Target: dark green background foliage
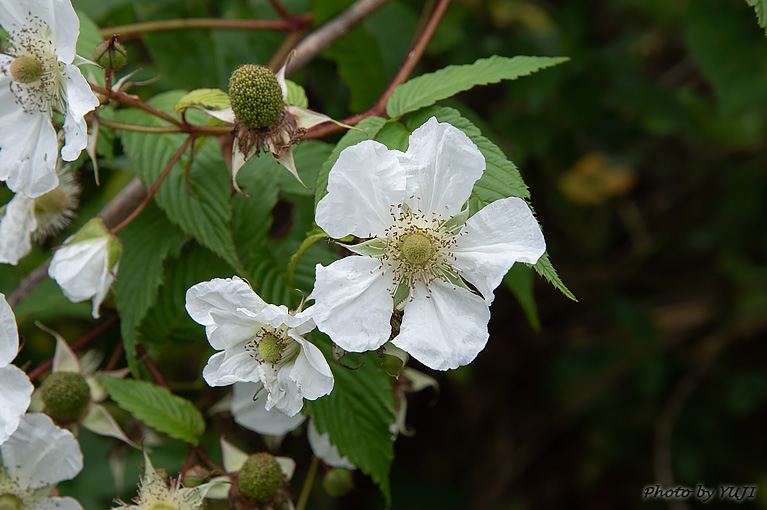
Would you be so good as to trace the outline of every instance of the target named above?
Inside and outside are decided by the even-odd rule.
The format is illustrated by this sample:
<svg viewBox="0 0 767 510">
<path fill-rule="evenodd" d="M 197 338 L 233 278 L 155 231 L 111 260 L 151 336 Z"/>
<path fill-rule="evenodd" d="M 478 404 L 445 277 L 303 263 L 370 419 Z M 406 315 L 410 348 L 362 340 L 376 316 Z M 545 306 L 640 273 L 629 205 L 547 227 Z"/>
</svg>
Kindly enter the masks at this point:
<svg viewBox="0 0 767 510">
<path fill-rule="evenodd" d="M 390 479 L 394 509 L 455 509 L 664 508 L 667 503 L 642 501 L 642 487 L 651 484 L 716 487 L 725 483 L 760 486 L 757 498 L 742 508 L 767 508 L 767 443 L 762 441 L 767 420 L 767 112 L 767 40 L 746 0 L 454 0 L 415 74 L 496 55 L 568 56 L 571 61 L 518 80 L 477 87 L 430 107 L 429 112 L 481 130 L 486 142 L 514 162 L 525 180 L 516 193 L 525 196 L 525 183 L 546 237 L 550 259 L 579 302 L 570 301 L 526 266 L 515 267 L 495 294 L 488 345 L 471 365 L 444 374 L 426 370 L 440 382 L 439 395 L 429 389 L 409 396 L 407 419 L 416 436 L 396 439 Z M 121 335 L 127 346 L 143 343 L 174 391 L 202 408 L 207 426 L 199 444 L 217 458 L 220 434 L 252 452 L 265 448 L 260 436 L 235 426 L 227 414 L 204 414 L 227 390 L 208 390 L 199 375 L 211 351 L 200 328 L 183 312 L 183 291 L 196 282 L 240 273 L 268 301 L 295 306 L 312 285 L 314 264 L 334 261 L 334 248 L 320 241 L 298 262 L 293 287 L 288 286 L 285 263 L 313 226 L 314 190 L 307 190 L 264 155 L 242 169 L 239 182 L 255 199 L 231 195 L 219 146 L 212 140 L 200 148 L 191 165 L 184 157 L 170 178 L 177 181 L 120 236 L 145 242 L 128 244 L 114 297 L 106 302 L 105 316 L 119 310 L 123 324 L 94 344 L 108 352 Z M 396 72 L 408 50 L 425 1 L 394 0 L 289 78 L 305 87 L 311 108 L 341 119 L 370 108 Z M 266 64 L 284 37 L 282 33 L 215 30 L 159 32 L 124 40 L 137 80 L 160 78 L 131 92 L 169 110 L 182 92 L 202 87 L 225 88 L 231 70 L 243 63 Z M 80 223 L 96 213 L 134 173 L 151 183 L 183 138 L 130 135 L 102 151 L 102 189 L 85 178 Z M 178 17 L 276 18 L 267 0 L 180 1 L 74 0 L 74 5 L 101 26 Z M 27 357 L 37 363 L 52 355 L 52 340 L 32 324 L 39 319 L 73 342 L 92 328 L 89 304 L 73 305 L 48 281 L 16 309 Z M 104 508 L 114 495 L 132 496 L 141 454 L 119 448 L 111 454 L 128 460 L 125 486 L 116 488 L 106 474 L 111 442 L 84 432 L 80 439 L 89 462 L 80 478 L 60 488 L 79 497 L 86 509 Z M 356 490 L 337 500 L 325 495 L 317 479 L 310 508 L 384 508 L 384 498 L 370 477 L 355 473 Z M 295 153 L 298 171 L 311 189 L 325 177 L 330 165 L 321 168 L 341 134 L 321 141 L 304 142 Z M 279 451 L 298 460 L 292 491 L 297 494 L 308 467 L 310 453 L 303 434 L 288 435 Z M 317 24 L 336 15 L 352 2 L 339 0 L 284 1 L 293 13 L 314 11 Z M 367 121 L 392 146 L 401 145 L 427 112 L 421 110 L 390 128 L 375 119 Z M 46 251 L 38 248 L 15 269 L 0 267 L 0 290 L 8 294 L 24 274 L 46 260 Z M 318 420 L 360 394 L 345 371 L 335 382 L 344 390 L 323 406 L 320 399 L 309 410 Z M 167 438 L 153 453 L 154 465 L 176 473 L 186 452 L 183 442 Z M 372 389 L 386 380 L 370 354 L 360 375 Z M 391 451 L 366 469 L 379 483 Z M 116 112 L 123 122 L 152 122 L 136 112 Z M 366 406 L 384 409 L 388 393 Z M 732 507 L 733 503 L 714 500 L 708 508 Z M 480 191 L 472 206 L 480 207 L 486 199 Z M 135 270 L 146 273 L 140 281 L 131 282 Z M 348 438 L 349 447 L 369 436 Z M 179 206 L 193 214 L 173 216 Z M 143 364 L 134 372 L 148 380 Z M 129 417 L 115 407 L 119 420 Z"/>
</svg>

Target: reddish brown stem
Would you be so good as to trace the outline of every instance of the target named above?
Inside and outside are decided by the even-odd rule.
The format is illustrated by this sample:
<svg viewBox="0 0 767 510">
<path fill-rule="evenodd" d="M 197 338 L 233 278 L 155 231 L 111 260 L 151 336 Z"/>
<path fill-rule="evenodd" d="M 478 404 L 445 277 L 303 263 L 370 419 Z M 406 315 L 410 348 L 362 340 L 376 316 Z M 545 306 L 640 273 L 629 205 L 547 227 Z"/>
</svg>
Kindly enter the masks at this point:
<svg viewBox="0 0 767 510">
<path fill-rule="evenodd" d="M 118 324 L 120 320 L 116 315 L 106 321 L 74 343 L 70 346 L 73 351 L 76 352 L 83 348 L 102 334 Z M 39 366 L 28 374 L 28 377 L 32 380 L 38 377 L 52 367 L 53 357 Z"/>
<path fill-rule="evenodd" d="M 111 356 L 104 368 L 105 372 L 106 371 L 114 370 L 121 358 L 123 357 L 124 351 L 123 339 L 121 337 L 119 341 L 115 347 Z"/>
<path fill-rule="evenodd" d="M 281 3 L 279 0 L 268 0 L 273 8 L 282 19 L 290 19 L 294 17 Z"/>
<path fill-rule="evenodd" d="M 161 119 L 181 127 L 185 126 L 184 122 L 165 112 L 147 104 L 133 96 L 126 93 L 109 89 L 90 83 L 90 86 L 93 91 L 132 107 L 142 110 Z"/>
<path fill-rule="evenodd" d="M 440 0 L 419 37 L 392 81 L 377 102 L 366 112 L 352 116 L 341 121 L 343 124 L 354 125 L 367 117 L 376 116 L 384 116 L 386 112 L 386 106 L 395 89 L 407 80 L 422 57 L 450 3 L 450 0 Z M 334 124 L 326 124 L 310 129 L 303 139 L 321 138 L 342 130 L 343 128 Z"/>
<path fill-rule="evenodd" d="M 127 36 L 139 35 L 150 32 L 192 29 L 226 29 L 292 31 L 311 23 L 311 14 L 285 17 L 279 20 L 267 19 L 239 19 L 217 18 L 196 18 L 161 20 L 136 23 L 100 29 L 99 34 L 104 38 L 114 35 Z"/>
<path fill-rule="evenodd" d="M 176 152 L 152 186 L 148 189 L 147 194 L 142 201 L 131 214 L 111 230 L 114 235 L 135 219 L 150 202 L 164 180 L 189 146 L 195 138 L 195 135 L 190 135 Z"/>
<path fill-rule="evenodd" d="M 152 376 L 156 384 L 167 389 L 168 386 L 159 370 L 156 366 L 153 361 L 148 355 L 148 354 L 142 344 L 136 344 L 135 348 L 138 355 L 140 359 L 145 365 Z"/>
</svg>

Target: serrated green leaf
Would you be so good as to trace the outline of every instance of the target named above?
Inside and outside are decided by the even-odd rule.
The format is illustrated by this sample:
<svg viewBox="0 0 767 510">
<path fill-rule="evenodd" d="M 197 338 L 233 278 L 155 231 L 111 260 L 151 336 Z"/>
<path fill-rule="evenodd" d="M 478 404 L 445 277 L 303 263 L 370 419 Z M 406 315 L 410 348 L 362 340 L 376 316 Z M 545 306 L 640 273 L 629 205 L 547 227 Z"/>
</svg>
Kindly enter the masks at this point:
<svg viewBox="0 0 767 510">
<path fill-rule="evenodd" d="M 329 434 L 331 442 L 336 445 L 340 454 L 346 457 L 378 484 L 389 506 L 391 502 L 389 472 L 394 456 L 392 434 L 389 428 L 394 421 L 393 400 L 390 378 L 382 367 L 382 360 L 373 352 L 359 356 L 359 361 L 363 363 L 356 371 L 346 368 L 335 362 L 330 362 L 335 381 L 333 391 L 328 395 L 306 403 L 307 410 L 319 432 Z M 333 360 L 329 343 L 323 335 L 314 333 L 314 338 L 322 338 L 326 340 L 315 342 L 328 360 Z"/>
<path fill-rule="evenodd" d="M 494 55 L 488 58 L 480 59 L 472 64 L 449 66 L 435 72 L 422 75 L 412 79 L 396 88 L 387 105 L 387 114 L 391 117 L 397 117 L 433 104 L 438 101 L 474 87 L 503 80 L 511 80 L 569 60 L 567 57 L 546 57 L 516 56 L 511 58 Z"/>
<path fill-rule="evenodd" d="M 305 108 L 308 108 L 308 99 L 304 88 L 291 80 L 286 80 L 287 91 L 287 96 L 285 99 L 285 103 L 289 105 L 293 105 Z"/>
<path fill-rule="evenodd" d="M 371 35 L 364 26 L 358 25 L 332 44 L 327 51 L 331 58 L 336 62 L 339 78 L 348 87 L 350 92 L 349 109 L 353 112 L 361 112 L 370 108 L 385 90 L 386 78 L 383 71 L 383 58 L 380 46 L 376 38 Z"/>
<path fill-rule="evenodd" d="M 189 317 L 185 307 L 186 291 L 195 284 L 215 278 L 228 278 L 232 276 L 231 268 L 217 256 L 198 244 L 191 242 L 186 244 L 176 257 L 166 259 L 163 269 L 165 281 L 160 288 L 156 299 L 141 324 L 139 330 L 145 344 L 149 347 L 162 347 L 167 341 L 186 343 L 206 340 L 202 328 Z"/>
<path fill-rule="evenodd" d="M 180 98 L 174 106 L 172 111 L 177 112 L 194 105 L 201 106 L 212 109 L 224 109 L 230 107 L 230 102 L 228 94 L 222 90 L 216 89 L 205 88 L 192 91 Z"/>
<path fill-rule="evenodd" d="M 524 264 L 514 264 L 511 269 L 504 278 L 504 282 L 506 286 L 514 295 L 523 309 L 532 328 L 536 331 L 540 331 L 541 325 L 533 292 L 533 273 L 529 266 Z"/>
<path fill-rule="evenodd" d="M 547 252 L 540 257 L 537 263 L 533 266 L 535 270 L 555 287 L 561 291 L 565 296 L 574 301 L 578 301 L 574 294 L 565 286 L 551 263 Z"/>
<path fill-rule="evenodd" d="M 168 390 L 146 381 L 99 376 L 99 380 L 104 386 L 112 399 L 121 407 L 148 425 L 171 436 L 197 446 L 200 437 L 205 429 L 205 423 L 199 410 L 189 401 L 173 394 Z"/>
<path fill-rule="evenodd" d="M 169 221 L 163 213 L 151 202 L 143 212 L 119 234 L 123 243 L 124 251 L 114 288 L 127 362 L 135 376 L 137 372 L 135 346 L 138 341 L 137 334 L 138 327 L 157 297 L 158 291 L 164 279 L 163 263 L 166 258 L 177 252 L 188 239 L 187 235 Z"/>
<path fill-rule="evenodd" d="M 767 6 L 763 0 L 746 0 L 748 4 L 752 6 L 756 13 L 759 25 L 761 27 L 767 31 Z"/>
<path fill-rule="evenodd" d="M 315 200 L 315 208 L 320 199 L 327 193 L 328 174 L 338 158 L 342 150 L 361 141 L 374 138 L 387 120 L 381 117 L 367 117 L 355 126 L 362 131 L 350 130 L 346 133 L 336 145 L 321 167 L 317 178 Z"/>
<path fill-rule="evenodd" d="M 390 149 L 395 150 L 406 151 L 409 143 L 409 137 L 411 132 L 400 122 L 389 120 L 377 134 L 375 138 L 376 140 L 385 145 Z"/>
<path fill-rule="evenodd" d="M 403 120 L 406 127 L 412 131 L 434 116 L 441 122 L 447 122 L 460 129 L 475 143 L 486 159 L 486 169 L 482 176 L 475 184 L 473 192 L 480 202 L 480 208 L 496 200 L 513 196 L 527 199 L 530 195 L 528 189 L 514 163 L 507 159 L 502 150 L 484 136 L 476 126 L 466 119 L 456 109 L 432 106 L 407 115 Z"/>
<path fill-rule="evenodd" d="M 213 144 L 205 144 L 195 153 L 189 175 L 188 183 L 192 193 L 188 190 L 184 173 L 189 161 L 188 151 L 174 167 L 155 195 L 155 200 L 171 221 L 179 226 L 203 245 L 219 255 L 238 272 L 244 273 L 245 269 L 238 257 L 230 228 L 231 214 L 231 180 L 219 148 Z M 124 148 L 134 163 L 137 174 L 148 187 L 152 185 L 185 139 L 185 135 L 173 134 L 148 134 L 128 131 L 122 137 Z M 140 110 L 118 111 L 119 121 L 145 125 L 168 125 L 163 121 Z M 174 91 L 154 96 L 148 103 L 165 111 L 169 111 L 185 93 L 179 91 Z M 189 112 L 188 117 L 192 120 L 196 115 L 204 124 L 204 114 L 197 112 Z"/>
</svg>

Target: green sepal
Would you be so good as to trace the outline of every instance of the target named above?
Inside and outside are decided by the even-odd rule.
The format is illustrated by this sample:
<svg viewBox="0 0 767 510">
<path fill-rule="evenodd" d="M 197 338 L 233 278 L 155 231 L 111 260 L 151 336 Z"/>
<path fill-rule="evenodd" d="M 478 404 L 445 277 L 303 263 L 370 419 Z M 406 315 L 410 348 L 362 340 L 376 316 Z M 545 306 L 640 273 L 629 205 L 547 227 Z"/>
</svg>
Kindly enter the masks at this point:
<svg viewBox="0 0 767 510">
<path fill-rule="evenodd" d="M 383 256 L 386 246 L 386 244 L 384 240 L 378 238 L 374 238 L 367 241 L 354 245 L 350 245 L 339 243 L 342 246 L 352 252 L 357 254 L 376 258 Z"/>
</svg>

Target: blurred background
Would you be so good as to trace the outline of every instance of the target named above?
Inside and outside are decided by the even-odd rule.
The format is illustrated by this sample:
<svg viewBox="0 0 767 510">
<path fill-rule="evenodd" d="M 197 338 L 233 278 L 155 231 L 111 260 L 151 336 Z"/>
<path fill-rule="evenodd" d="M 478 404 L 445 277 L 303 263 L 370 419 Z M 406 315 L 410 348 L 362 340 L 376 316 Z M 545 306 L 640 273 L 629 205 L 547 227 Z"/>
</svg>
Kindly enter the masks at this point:
<svg viewBox="0 0 767 510">
<path fill-rule="evenodd" d="M 394 509 L 414 509 L 697 508 L 699 501 L 642 501 L 643 488 L 650 485 L 718 488 L 720 484 L 758 486 L 756 499 L 741 503 L 741 508 L 767 508 L 767 442 L 762 443 L 767 423 L 767 128 L 767 41 L 747 0 L 454 0 L 415 74 L 496 54 L 568 56 L 572 61 L 516 81 L 479 87 L 442 103 L 460 108 L 520 169 L 532 193 L 532 203 L 545 233 L 551 260 L 579 302 L 572 302 L 524 266 L 515 268 L 495 294 L 488 345 L 471 365 L 444 374 L 422 369 L 437 380 L 440 390 L 426 389 L 408 396 L 407 421 L 415 436 L 399 436 L 391 475 Z M 403 60 L 429 0 L 393 0 L 291 77 L 307 89 L 310 107 L 338 119 L 367 110 L 381 94 Z M 267 63 L 284 38 L 282 33 L 196 30 L 124 39 L 133 67 L 143 67 L 136 79 L 161 78 L 141 89 L 144 96 L 175 88 L 226 87 L 229 72 L 241 63 Z M 276 17 L 266 0 L 154 0 L 73 0 L 74 6 L 102 27 L 147 20 L 186 17 Z M 324 495 L 318 481 L 313 497 L 315 508 L 384 508 L 379 491 L 365 476 L 355 473 L 356 490 L 337 500 Z M 303 437 L 287 437 L 282 450 L 298 459 L 296 494 L 310 457 Z M 92 505 L 102 504 L 92 471 L 61 490 L 95 493 Z M 324 0 L 285 0 L 283 4 L 294 13 L 309 12 Z M 117 190 L 131 175 L 120 176 L 119 146 L 107 185 Z M 202 351 L 187 362 L 188 374 L 175 372 L 176 379 L 192 378 L 206 358 Z M 56 327 L 73 340 L 91 327 L 85 321 Z M 85 435 L 82 448 L 106 452 L 108 443 Z M 46 258 L 42 250 L 24 260 L 20 269 L 28 272 Z M 3 271 L 0 275 L 4 293 L 12 290 L 19 276 Z M 532 284 L 536 300 L 517 300 L 513 291 Z M 158 361 L 171 381 L 179 360 Z M 379 67 L 353 59 L 363 46 Z M 31 346 L 39 332 L 29 323 L 21 325 Z M 714 497 L 707 508 L 729 508 L 735 503 Z M 168 458 L 183 458 L 184 445 L 169 448 Z M 80 216 L 85 220 L 104 204 L 95 201 Z M 352 2 L 333 0 L 329 15 Z M 131 498 L 134 488 L 130 481 L 119 493 Z M 85 197 L 96 196 L 95 186 L 86 184 Z M 247 439 L 256 447 L 261 440 L 254 434 Z"/>
</svg>

